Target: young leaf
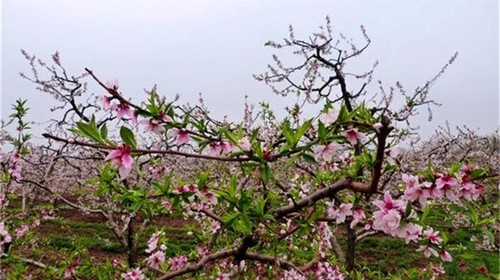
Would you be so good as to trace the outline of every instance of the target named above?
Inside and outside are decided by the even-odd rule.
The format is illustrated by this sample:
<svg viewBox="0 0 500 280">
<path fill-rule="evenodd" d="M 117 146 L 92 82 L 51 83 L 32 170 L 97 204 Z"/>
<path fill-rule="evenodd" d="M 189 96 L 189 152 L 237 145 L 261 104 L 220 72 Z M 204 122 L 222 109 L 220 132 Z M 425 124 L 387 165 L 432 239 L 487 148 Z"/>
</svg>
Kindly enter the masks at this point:
<svg viewBox="0 0 500 280">
<path fill-rule="evenodd" d="M 124 143 L 136 149 L 137 145 L 133 132 L 128 128 L 124 126 L 122 126 L 120 130 L 120 135 Z"/>
</svg>

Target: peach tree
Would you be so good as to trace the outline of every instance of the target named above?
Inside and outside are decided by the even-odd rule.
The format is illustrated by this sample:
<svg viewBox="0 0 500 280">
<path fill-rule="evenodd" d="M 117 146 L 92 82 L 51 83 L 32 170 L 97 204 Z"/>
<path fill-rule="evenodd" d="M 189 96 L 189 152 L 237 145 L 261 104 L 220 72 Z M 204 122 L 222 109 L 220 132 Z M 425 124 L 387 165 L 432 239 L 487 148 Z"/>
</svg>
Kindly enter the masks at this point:
<svg viewBox="0 0 500 280">
<path fill-rule="evenodd" d="M 456 58 L 456 53 L 438 73 L 421 87 L 408 93 L 400 83 L 387 89 L 380 81 L 375 91 L 368 96 L 376 63 L 364 73 L 349 73 L 349 62 L 360 57 L 371 42 L 363 27 L 360 31 L 365 41 L 361 48 L 341 34 L 336 37 L 328 19 L 326 25 L 306 40 L 297 39 L 292 28 L 283 42 L 269 42 L 265 44 L 280 51 L 290 50 L 302 60 L 299 64 L 288 66 L 275 55 L 266 72 L 254 77 L 270 86 L 273 92 L 281 96 L 295 95 L 298 102 L 287 109 L 288 115 L 279 120 L 265 102 L 258 109 L 246 104 L 244 121 L 233 122 L 213 118 L 201 99 L 198 105 L 180 105 L 177 97 L 162 97 L 153 86 L 144 101 L 130 100 L 115 81 L 105 82 L 89 68 L 80 76 L 68 76 L 56 52 L 51 66 L 23 52 L 33 68 L 32 75 L 22 75 L 38 85 L 39 89 L 54 96 L 61 104 L 54 109 L 64 112 L 44 136 L 58 156 L 71 162 L 86 157 L 89 168 L 75 168 L 68 172 L 84 180 L 78 181 L 89 189 L 87 204 L 71 202 L 34 175 L 20 182 L 42 188 L 77 209 L 103 214 L 116 237 L 127 251 L 128 264 L 120 267 L 123 279 L 144 279 L 145 274 L 162 279 L 211 276 L 221 279 L 242 276 L 249 278 L 312 279 L 344 279 L 344 274 L 356 269 L 356 242 L 370 235 L 386 235 L 401 239 L 434 262 L 431 273 L 435 276 L 444 273 L 441 262 L 448 262 L 466 249 L 450 243 L 446 232 L 438 230 L 428 218 L 433 211 L 454 210 L 447 214 L 458 213 L 479 233 L 492 238 L 491 224 L 496 226 L 497 214 L 480 212 L 482 195 L 488 186 L 481 182 L 493 176 L 488 166 L 476 166 L 464 159 L 445 166 L 426 161 L 410 168 L 401 164 L 404 141 L 411 137 L 411 119 L 421 107 L 437 104 L 428 97 L 430 88 Z M 197 230 L 191 233 L 197 243 L 196 248 L 173 253 L 167 249 L 176 241 L 168 240 L 161 229 L 150 237 L 144 253 L 137 247 L 137 227 L 134 222 L 154 223 L 156 218 L 179 214 L 196 224 Z M 87 78 L 100 87 L 102 95 L 86 96 Z M 68 265 L 65 275 L 69 278 L 78 274 L 76 265 Z M 319 109 L 313 116 L 305 116 L 302 112 L 308 105 Z M 397 96 L 402 97 L 405 103 L 398 108 L 393 100 Z M 46 80 L 40 76 L 39 65 L 50 74 Z M 16 174 L 9 169 L 2 174 Z"/>
</svg>

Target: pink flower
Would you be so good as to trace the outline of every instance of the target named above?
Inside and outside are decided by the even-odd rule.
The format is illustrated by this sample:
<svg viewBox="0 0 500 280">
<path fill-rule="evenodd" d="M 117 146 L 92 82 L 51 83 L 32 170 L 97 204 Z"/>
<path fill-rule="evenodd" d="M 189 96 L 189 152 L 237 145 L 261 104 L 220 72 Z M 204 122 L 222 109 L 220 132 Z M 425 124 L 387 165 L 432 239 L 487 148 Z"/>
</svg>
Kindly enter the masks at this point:
<svg viewBox="0 0 500 280">
<path fill-rule="evenodd" d="M 40 225 L 40 221 L 41 220 L 37 219 L 35 220 L 34 220 L 32 224 L 34 228 L 35 227 L 38 227 Z"/>
<path fill-rule="evenodd" d="M 353 213 L 351 209 L 352 209 L 353 205 L 352 203 L 341 203 L 338 208 L 328 212 L 330 217 L 335 218 L 337 223 L 341 223 L 345 222 L 347 216 L 352 216 Z"/>
<path fill-rule="evenodd" d="M 338 268 L 339 267 L 333 266 L 327 262 L 319 262 L 317 265 L 315 272 L 316 279 L 321 280 L 344 280 L 344 277 Z"/>
<path fill-rule="evenodd" d="M 412 241 L 416 242 L 417 241 L 419 240 L 423 230 L 422 226 L 416 224 L 410 223 L 404 227 L 402 234 L 402 236 L 405 240 L 406 244 L 408 244 Z"/>
<path fill-rule="evenodd" d="M 111 160 L 114 167 L 118 168 L 121 179 L 125 179 L 129 174 L 132 168 L 133 159 L 130 155 L 130 149 L 131 148 L 126 145 L 119 145 L 115 150 L 111 151 L 105 159 L 105 161 L 107 161 Z"/>
<path fill-rule="evenodd" d="M 391 209 L 383 216 L 380 225 L 381 226 L 383 231 L 387 233 L 394 234 L 394 231 L 399 227 L 401 219 L 401 216 L 399 211 L 392 209 Z"/>
<path fill-rule="evenodd" d="M 238 144 L 242 151 L 249 152 L 251 150 L 251 146 L 250 142 L 247 137 L 243 137 L 243 138 L 239 140 Z"/>
<path fill-rule="evenodd" d="M 155 232 L 148 241 L 147 243 L 148 245 L 148 249 L 145 250 L 146 253 L 152 253 L 157 247 L 157 246 L 161 232 Z"/>
<path fill-rule="evenodd" d="M 439 174 L 440 176 L 436 181 L 436 188 L 440 189 L 447 198 L 452 201 L 458 201 L 458 196 L 456 190 L 457 185 L 458 187 L 458 181 L 453 177 L 449 175 L 445 175 Z"/>
<path fill-rule="evenodd" d="M 112 265 L 114 268 L 117 268 L 121 266 L 121 262 L 120 260 L 115 258 L 114 260 L 113 258 Z"/>
<path fill-rule="evenodd" d="M 443 249 L 440 253 L 440 257 L 443 261 L 448 262 L 452 262 L 453 258 L 452 257 L 449 253 L 450 252 L 448 252 L 444 250 Z"/>
<path fill-rule="evenodd" d="M 437 265 L 432 268 L 432 273 L 433 277 L 430 279 L 437 279 L 434 277 L 437 277 L 445 274 L 446 272 L 444 268 L 440 265 Z"/>
<path fill-rule="evenodd" d="M 399 212 L 404 213 L 404 211 L 406 207 L 406 203 L 404 201 L 400 200 L 393 200 L 389 192 L 390 191 L 386 191 L 384 195 L 384 201 L 378 200 L 373 201 L 373 205 L 374 204 L 378 207 L 384 212 L 386 212 L 392 209 L 398 210 Z"/>
<path fill-rule="evenodd" d="M 453 187 L 458 185 L 458 181 L 453 177 L 449 175 L 441 175 L 440 173 L 440 177 L 436 180 L 436 187 L 440 189 L 445 188 L 443 187 L 448 186 Z"/>
<path fill-rule="evenodd" d="M 434 231 L 431 227 L 423 232 L 423 235 L 427 237 L 432 244 L 439 244 L 442 242 L 442 238 L 439 237 L 439 231 Z"/>
<path fill-rule="evenodd" d="M 110 90 L 115 91 L 119 88 L 119 84 L 118 80 L 114 79 L 114 80 L 107 81 L 106 83 L 106 87 Z"/>
<path fill-rule="evenodd" d="M 171 210 L 172 206 L 170 201 L 168 200 L 164 200 L 162 204 L 163 206 L 167 211 L 168 212 Z"/>
<path fill-rule="evenodd" d="M 170 270 L 177 270 L 185 266 L 186 265 L 188 260 L 186 256 L 182 255 L 180 256 L 175 257 L 170 260 Z"/>
<path fill-rule="evenodd" d="M 214 234 L 221 228 L 221 226 L 220 222 L 216 221 L 214 221 L 211 226 L 211 233 Z"/>
<path fill-rule="evenodd" d="M 21 175 L 21 169 L 20 165 L 16 162 L 14 164 L 9 167 L 8 171 L 10 175 L 14 181 L 18 181 L 22 178 Z"/>
<path fill-rule="evenodd" d="M 163 130 L 164 132 L 164 128 L 157 119 L 151 119 L 149 120 L 142 120 L 141 123 L 146 125 L 145 130 L 147 132 L 152 132 L 156 134 L 160 134 Z"/>
<path fill-rule="evenodd" d="M 485 265 L 481 265 L 483 266 L 478 267 L 478 269 L 481 273 L 486 274 L 488 274 L 488 270 L 486 266 Z"/>
<path fill-rule="evenodd" d="M 316 160 L 319 161 L 323 160 L 327 162 L 331 161 L 335 152 L 336 151 L 342 146 L 336 143 L 328 143 L 330 144 L 322 145 L 317 145 L 317 146 L 313 148 L 314 155 Z"/>
<path fill-rule="evenodd" d="M 422 196 L 426 197 L 424 198 L 429 198 L 440 199 L 443 197 L 443 193 L 442 189 L 437 188 L 436 185 L 433 184 L 429 182 L 424 182 L 421 184 L 422 188 Z"/>
<path fill-rule="evenodd" d="M 24 236 L 25 234 L 29 229 L 28 225 L 23 225 L 19 227 L 16 232 L 16 238 L 20 238 Z"/>
<path fill-rule="evenodd" d="M 103 103 L 103 107 L 105 111 L 109 111 L 117 109 L 117 105 L 112 103 L 111 102 L 112 98 L 110 97 L 105 96 L 101 96 L 101 99 Z"/>
<path fill-rule="evenodd" d="M 340 113 L 332 108 L 331 108 L 326 111 L 328 112 L 321 113 L 319 117 L 320 121 L 324 124 L 329 125 L 333 123 L 337 120 L 339 114 Z"/>
<path fill-rule="evenodd" d="M 175 129 L 173 130 L 176 137 L 177 144 L 180 145 L 188 143 L 190 141 L 190 137 L 187 131 L 183 129 Z"/>
<path fill-rule="evenodd" d="M 122 273 L 121 275 L 124 279 L 125 280 L 141 280 L 145 279 L 145 276 L 144 276 L 142 271 L 138 268 L 134 269 L 133 270 L 126 273 Z"/>
<path fill-rule="evenodd" d="M 162 264 L 165 260 L 165 255 L 163 251 L 156 251 L 155 253 L 151 255 L 148 259 L 148 265 L 154 268 L 159 269 L 161 262 Z"/>
<path fill-rule="evenodd" d="M 172 119 L 167 114 L 162 112 L 162 113 L 159 114 L 159 119 L 164 122 L 168 123 L 172 122 Z"/>
<path fill-rule="evenodd" d="M 196 250 L 199 256 L 204 256 L 208 254 L 208 250 L 204 247 L 199 245 L 196 245 Z"/>
<path fill-rule="evenodd" d="M 365 218 L 365 214 L 363 209 L 360 207 L 354 207 L 352 210 L 353 215 L 353 219 L 350 225 L 351 228 L 354 228 L 361 220 Z"/>
<path fill-rule="evenodd" d="M 405 174 L 403 174 L 402 177 L 402 179 L 405 184 L 407 188 L 411 188 L 416 186 L 418 183 L 418 177 L 416 176 Z"/>
<path fill-rule="evenodd" d="M 233 146 L 229 141 L 223 140 L 222 140 L 219 145 L 222 153 L 230 153 L 232 152 L 234 147 Z"/>
<path fill-rule="evenodd" d="M 405 189 L 404 194 L 404 198 L 409 201 L 414 201 L 419 200 L 419 201 L 422 205 L 425 204 L 426 198 L 423 194 L 423 191 L 421 187 L 419 186 L 416 186 L 412 187 Z"/>
<path fill-rule="evenodd" d="M 484 186 L 477 184 L 473 183 L 468 176 L 463 176 L 462 181 L 462 185 L 459 190 L 458 195 L 460 197 L 462 197 L 469 201 L 476 200 L 484 191 Z"/>
<path fill-rule="evenodd" d="M 430 258 L 432 254 L 433 255 L 436 257 L 438 256 L 438 252 L 434 249 L 431 247 L 425 245 L 421 245 L 416 251 L 418 252 L 422 252 L 423 253 L 425 257 Z"/>
<path fill-rule="evenodd" d="M 127 117 L 132 120 L 132 121 L 135 125 L 137 122 L 137 117 L 135 113 L 131 110 L 130 106 L 126 103 L 121 103 L 115 108 L 117 111 L 117 117 L 121 119 L 122 119 L 125 117 Z"/>
<path fill-rule="evenodd" d="M 217 204 L 217 197 L 214 192 L 206 191 L 208 192 L 203 192 L 203 194 L 204 198 L 203 203 L 208 204 L 214 205 Z"/>
<path fill-rule="evenodd" d="M 380 130 L 382 127 L 383 126 L 382 123 L 379 122 L 372 125 L 372 127 L 378 132 L 380 132 Z"/>
<path fill-rule="evenodd" d="M 229 273 L 220 273 L 216 276 L 215 280 L 230 280 L 231 278 L 230 279 L 231 274 Z"/>
<path fill-rule="evenodd" d="M 296 270 L 295 269 L 291 269 L 289 270 L 285 270 L 284 275 L 279 279 L 282 280 L 307 280 L 307 278 Z M 263 278 L 258 278 L 261 279 Z"/>
<path fill-rule="evenodd" d="M 357 128 L 349 128 L 341 133 L 342 136 L 346 137 L 351 144 L 353 146 L 357 144 L 359 140 L 360 140 L 365 137 L 365 134 L 360 132 L 359 133 Z"/>
<path fill-rule="evenodd" d="M 213 156 L 215 156 L 220 155 L 222 151 L 221 146 L 217 143 L 211 143 L 210 145 L 209 143 L 208 153 Z"/>
</svg>

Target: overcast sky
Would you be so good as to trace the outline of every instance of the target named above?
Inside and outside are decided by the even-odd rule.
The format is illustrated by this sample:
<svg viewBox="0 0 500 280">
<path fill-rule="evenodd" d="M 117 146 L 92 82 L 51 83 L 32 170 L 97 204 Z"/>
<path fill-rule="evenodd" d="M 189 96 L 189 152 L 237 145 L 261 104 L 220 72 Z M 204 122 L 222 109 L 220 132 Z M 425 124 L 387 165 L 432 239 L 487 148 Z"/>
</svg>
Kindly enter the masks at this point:
<svg viewBox="0 0 500 280">
<path fill-rule="evenodd" d="M 448 120 L 453 125 L 467 125 L 484 133 L 490 133 L 499 127 L 498 2 L 493 0 L 403 1 L 399 0 L 365 1 L 350 0 L 304 1 L 283 0 L 279 1 L 179 0 L 168 1 L 98 0 L 73 1 L 63 0 L 2 0 L 2 117 L 6 117 L 14 100 L 18 98 L 28 98 L 32 120 L 42 120 L 50 118 L 49 110 L 52 100 L 35 91 L 33 86 L 19 77 L 18 73 L 30 69 L 18 50 L 23 49 L 46 60 L 57 50 L 71 73 L 82 73 L 85 66 L 91 68 L 104 80 L 118 79 L 122 90 L 126 95 L 136 99 L 144 98 L 143 89 L 158 83 L 159 92 L 172 99 L 178 92 L 183 102 L 193 102 L 201 91 L 210 109 L 218 116 L 228 115 L 232 120 L 241 118 L 245 94 L 249 95 L 252 102 L 269 101 L 277 111 L 282 111 L 283 98 L 274 96 L 266 86 L 254 80 L 251 75 L 263 72 L 271 59 L 272 49 L 263 46 L 267 40 L 279 40 L 287 35 L 288 24 L 295 26 L 297 37 L 306 37 L 323 24 L 326 14 L 332 18 L 334 30 L 360 40 L 359 26 L 364 24 L 373 43 L 357 63 L 369 67 L 376 59 L 380 62 L 374 79 L 380 79 L 388 86 L 400 80 L 409 91 L 433 77 L 455 51 L 459 52 L 458 58 L 431 91 L 431 97 L 444 105 L 434 109 L 434 121 L 426 123 L 425 111 L 417 120 L 424 136 L 429 136 L 434 129 Z M 91 87 L 98 94 L 98 87 Z"/>
</svg>

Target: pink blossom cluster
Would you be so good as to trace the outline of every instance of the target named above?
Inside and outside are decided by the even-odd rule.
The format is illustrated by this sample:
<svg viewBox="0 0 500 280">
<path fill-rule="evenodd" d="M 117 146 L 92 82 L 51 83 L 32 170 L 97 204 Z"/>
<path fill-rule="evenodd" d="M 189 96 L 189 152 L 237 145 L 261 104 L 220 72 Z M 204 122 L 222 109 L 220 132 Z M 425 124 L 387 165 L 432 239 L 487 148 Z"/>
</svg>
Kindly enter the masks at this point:
<svg viewBox="0 0 500 280">
<path fill-rule="evenodd" d="M 231 153 L 234 149 L 234 145 L 233 144 L 226 140 L 221 140 L 223 141 L 215 142 L 210 144 L 208 150 L 208 154 L 214 156 Z"/>
<path fill-rule="evenodd" d="M 128 272 L 124 273 L 121 274 L 124 280 L 144 280 L 145 278 L 145 277 L 141 269 L 140 268 L 136 268 Z"/>
<path fill-rule="evenodd" d="M 361 221 L 365 218 L 365 214 L 363 208 L 358 206 L 355 206 L 351 203 L 341 203 L 338 207 L 332 202 L 327 204 L 327 214 L 329 218 L 335 219 L 337 223 L 341 223 L 345 222 L 347 217 L 352 217 L 352 220 L 349 227 L 353 228 Z"/>
<path fill-rule="evenodd" d="M 323 280 L 343 280 L 345 279 L 343 275 L 337 266 L 334 266 L 327 262 L 319 262 L 316 267 L 315 274 L 316 278 L 314 279 Z"/>
<path fill-rule="evenodd" d="M 283 280 L 307 280 L 306 276 L 294 269 L 289 269 L 291 270 L 286 270 L 283 275 L 280 279 Z"/>
<path fill-rule="evenodd" d="M 388 191 L 384 195 L 384 201 L 378 200 L 373 202 L 380 210 L 373 212 L 373 222 L 366 225 L 367 228 L 371 227 L 375 230 L 381 231 L 391 236 L 404 239 L 407 244 L 420 241 L 423 239 L 428 243 L 419 247 L 417 251 L 422 252 L 426 257 L 439 256 L 444 261 L 452 261 L 451 255 L 442 248 L 440 254 L 431 246 L 436 246 L 440 247 L 443 239 L 439 236 L 439 232 L 435 231 L 431 228 L 424 230 L 422 226 L 412 223 L 406 223 L 404 226 L 401 222 L 404 217 L 404 213 L 406 206 L 406 202 L 402 200 L 394 200 Z"/>
<path fill-rule="evenodd" d="M 113 102 L 114 98 L 106 96 L 102 96 L 101 98 L 103 105 L 104 110 L 109 111 L 116 112 L 116 117 L 119 119 L 124 119 L 126 118 L 131 120 L 133 125 L 137 125 L 138 124 L 137 117 L 137 113 L 133 111 L 130 107 L 128 103 L 124 102 L 121 102 L 117 103 Z"/>
<path fill-rule="evenodd" d="M 326 258 L 329 250 L 331 249 L 331 241 L 330 241 L 333 236 L 333 233 L 331 229 L 326 222 L 319 222 L 317 228 L 319 235 L 320 239 L 318 248 L 318 252 L 321 258 Z"/>
<path fill-rule="evenodd" d="M 151 253 L 151 254 L 147 259 L 148 266 L 158 269 L 160 268 L 160 264 L 165 262 L 165 255 L 164 251 L 168 248 L 163 244 L 158 248 L 158 245 L 160 238 L 163 234 L 163 232 L 155 232 L 150 238 L 147 243 L 148 248 L 144 251 L 147 253 Z"/>
<path fill-rule="evenodd" d="M 16 151 L 10 158 L 10 165 L 8 169 L 8 172 L 13 180 L 17 182 L 22 179 L 21 174 L 20 157 L 20 156 Z"/>
<path fill-rule="evenodd" d="M 392 236 L 397 236 L 401 229 L 400 223 L 404 215 L 406 206 L 406 202 L 402 200 L 393 200 L 393 199 L 389 192 L 385 192 L 384 196 L 384 200 L 376 200 L 372 203 L 377 206 L 380 210 L 373 212 L 373 222 L 372 229 L 380 231 Z"/>
<path fill-rule="evenodd" d="M 188 262 L 188 258 L 184 255 L 180 255 L 170 259 L 169 262 L 170 266 L 170 270 L 177 270 L 183 268 Z"/>
<path fill-rule="evenodd" d="M 322 145 L 318 145 L 313 148 L 314 158 L 315 156 L 316 161 L 320 162 L 322 161 L 327 162 L 331 162 L 336 152 L 341 149 L 342 145 L 335 143 L 332 143 L 334 142 Z"/>
<path fill-rule="evenodd" d="M 243 275 L 247 272 L 247 270 L 246 261 L 244 260 L 237 262 L 226 259 L 224 260 L 218 264 L 218 267 L 222 270 L 218 274 L 216 278 L 217 279 L 234 279 L 234 276 L 238 274 Z"/>
<path fill-rule="evenodd" d="M 159 118 L 151 118 L 146 120 L 142 120 L 138 123 L 145 125 L 145 132 L 151 132 L 157 134 L 161 134 L 165 129 L 162 124 L 163 123 L 168 123 L 172 122 L 172 120 L 168 115 L 164 113 L 160 113 L 158 117 Z"/>
<path fill-rule="evenodd" d="M 438 173 L 436 176 L 435 182 L 430 182 L 426 181 L 419 183 L 419 178 L 411 175 L 403 174 L 403 180 L 406 186 L 404 194 L 407 201 L 418 201 L 423 204 L 430 199 L 439 200 L 446 198 L 454 203 L 458 203 L 461 198 L 469 201 L 476 200 L 484 191 L 484 186 L 474 183 L 469 176 L 472 171 L 472 167 L 465 167 L 460 170 L 460 178 L 458 179 L 451 175 Z"/>
</svg>

